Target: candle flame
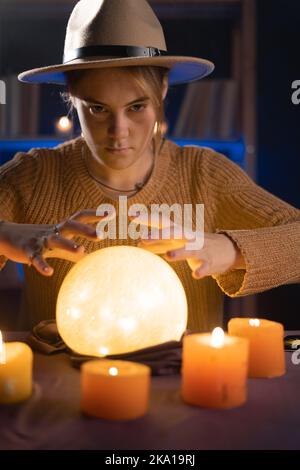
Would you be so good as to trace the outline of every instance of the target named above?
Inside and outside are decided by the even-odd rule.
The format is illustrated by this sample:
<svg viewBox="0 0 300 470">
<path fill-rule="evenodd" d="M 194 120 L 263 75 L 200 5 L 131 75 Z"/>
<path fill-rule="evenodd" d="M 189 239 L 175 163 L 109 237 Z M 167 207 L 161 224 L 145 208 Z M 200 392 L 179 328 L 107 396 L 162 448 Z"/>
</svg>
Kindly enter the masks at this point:
<svg viewBox="0 0 300 470">
<path fill-rule="evenodd" d="M 118 375 L 118 369 L 115 367 L 110 367 L 108 372 L 109 372 L 110 375 L 114 376 Z"/>
<path fill-rule="evenodd" d="M 249 323 L 251 327 L 252 326 L 256 327 L 260 326 L 260 320 L 258 319 L 249 319 Z"/>
<path fill-rule="evenodd" d="M 6 362 L 6 352 L 5 345 L 2 338 L 2 333 L 0 330 L 0 364 L 5 364 Z"/>
<path fill-rule="evenodd" d="M 60 117 L 56 124 L 57 129 L 62 132 L 67 132 L 71 130 L 72 128 L 72 122 L 67 116 L 64 116 Z"/>
<path fill-rule="evenodd" d="M 224 332 L 221 327 L 216 327 L 213 331 L 211 337 L 211 345 L 214 347 L 218 348 L 223 346 L 224 344 Z"/>
</svg>

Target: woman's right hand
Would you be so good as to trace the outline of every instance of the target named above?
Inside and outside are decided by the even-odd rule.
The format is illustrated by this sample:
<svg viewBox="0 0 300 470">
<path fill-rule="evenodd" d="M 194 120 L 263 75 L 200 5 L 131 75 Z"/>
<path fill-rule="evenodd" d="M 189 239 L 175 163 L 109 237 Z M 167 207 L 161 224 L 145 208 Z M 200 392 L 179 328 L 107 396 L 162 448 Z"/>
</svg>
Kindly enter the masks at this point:
<svg viewBox="0 0 300 470">
<path fill-rule="evenodd" d="M 33 224 L 21 224 L 4 221 L 0 223 L 0 253 L 10 260 L 34 266 L 39 273 L 46 276 L 51 276 L 53 273 L 53 268 L 46 262 L 46 258 L 59 258 L 74 262 L 76 262 L 84 256 L 84 247 L 75 243 L 71 239 L 75 236 L 79 236 L 95 242 L 99 240 L 96 231 L 96 227 L 88 224 L 97 223 L 104 219 L 108 214 L 101 216 L 97 216 L 95 210 L 82 210 L 74 214 L 67 219 L 57 224 L 49 224 L 45 225 Z"/>
</svg>

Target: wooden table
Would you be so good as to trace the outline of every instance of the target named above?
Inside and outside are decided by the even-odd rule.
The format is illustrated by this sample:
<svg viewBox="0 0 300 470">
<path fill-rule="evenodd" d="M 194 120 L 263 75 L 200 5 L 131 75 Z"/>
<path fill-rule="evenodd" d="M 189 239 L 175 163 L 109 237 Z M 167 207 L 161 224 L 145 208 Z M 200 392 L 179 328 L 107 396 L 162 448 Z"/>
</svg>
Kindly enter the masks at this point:
<svg viewBox="0 0 300 470">
<path fill-rule="evenodd" d="M 153 377 L 151 383 L 151 397 L 148 415 L 134 421 L 123 423 L 110 422 L 81 415 L 79 407 L 80 393 L 80 372 L 71 367 L 69 357 L 64 354 L 49 356 L 34 354 L 34 393 L 28 401 L 18 405 L 0 406 L 0 449 L 151 449 L 211 449 L 300 449 L 300 409 L 299 402 L 300 380 L 300 366 L 292 363 L 292 352 L 286 352 L 287 372 L 284 377 L 273 379 L 249 379 L 248 400 L 244 407 L 228 410 L 217 410 L 203 409 L 187 405 L 180 399 L 180 376 Z M 18 339 L 14 333 L 9 339 Z"/>
</svg>

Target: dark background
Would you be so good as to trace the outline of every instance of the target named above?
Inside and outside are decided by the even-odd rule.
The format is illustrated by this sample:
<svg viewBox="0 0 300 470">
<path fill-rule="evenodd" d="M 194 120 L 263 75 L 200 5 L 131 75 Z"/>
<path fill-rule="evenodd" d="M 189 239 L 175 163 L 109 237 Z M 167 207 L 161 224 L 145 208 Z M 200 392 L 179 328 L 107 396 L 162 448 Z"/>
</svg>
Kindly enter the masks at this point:
<svg viewBox="0 0 300 470">
<path fill-rule="evenodd" d="M 300 78 L 300 58 L 298 48 L 300 41 L 300 2 L 296 0 L 257 0 L 257 102 L 258 106 L 257 121 L 258 142 L 257 175 L 257 180 L 259 184 L 268 190 L 296 207 L 300 208 L 300 105 L 294 105 L 291 100 L 291 83 L 295 80 Z M 262 315 L 269 311 L 273 318 L 284 321 L 288 328 L 299 328 L 300 298 L 299 284 L 280 287 L 271 291 L 263 293 L 258 296 L 258 313 Z"/>
<path fill-rule="evenodd" d="M 299 208 L 300 204 L 300 105 L 294 105 L 291 100 L 291 85 L 294 80 L 300 79 L 300 60 L 298 46 L 300 42 L 300 2 L 296 0 L 257 0 L 257 182 L 272 193 Z M 65 27 L 72 5 L 59 7 L 55 2 L 47 6 L 28 5 L 16 9 L 14 1 L 0 1 L 0 75 L 15 73 L 38 66 L 60 63 L 63 50 Z M 230 28 L 239 15 L 238 9 L 227 8 L 220 16 L 219 9 L 214 16 L 204 14 L 202 18 L 167 18 L 163 14 L 161 19 L 164 29 L 170 53 L 202 56 L 210 59 L 216 63 L 216 69 L 212 78 L 228 78 L 230 74 Z M 300 296 L 300 285 L 288 285 L 258 295 L 258 316 L 284 321 L 286 328 L 293 329 L 299 328 Z M 54 131 L 51 116 L 60 115 L 64 110 L 57 87 L 42 86 L 40 134 L 50 134 Z M 167 105 L 167 115 L 171 130 L 186 86 L 180 86 L 170 90 Z"/>
</svg>

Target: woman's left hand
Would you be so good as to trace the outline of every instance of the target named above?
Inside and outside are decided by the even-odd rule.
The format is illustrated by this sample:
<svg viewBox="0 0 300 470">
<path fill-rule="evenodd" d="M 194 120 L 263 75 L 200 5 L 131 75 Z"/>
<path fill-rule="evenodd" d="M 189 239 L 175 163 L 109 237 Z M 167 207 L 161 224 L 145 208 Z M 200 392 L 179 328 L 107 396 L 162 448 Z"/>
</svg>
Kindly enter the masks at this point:
<svg viewBox="0 0 300 470">
<path fill-rule="evenodd" d="M 200 279 L 206 276 L 222 274 L 229 271 L 237 269 L 245 269 L 245 261 L 237 245 L 226 235 L 213 233 L 204 233 L 204 242 L 202 248 L 198 249 L 189 249 L 191 239 L 176 239 L 174 235 L 176 228 L 175 224 L 171 224 L 169 239 L 165 239 L 166 228 L 157 229 L 159 235 L 151 239 L 151 235 L 148 234 L 148 238 L 140 241 L 138 246 L 157 254 L 162 254 L 165 259 L 170 262 L 185 260 L 187 261 L 192 271 L 192 276 L 196 279 Z"/>
</svg>

